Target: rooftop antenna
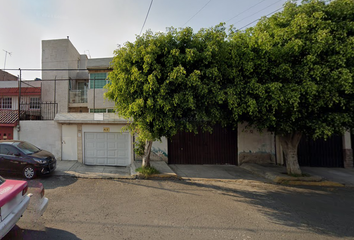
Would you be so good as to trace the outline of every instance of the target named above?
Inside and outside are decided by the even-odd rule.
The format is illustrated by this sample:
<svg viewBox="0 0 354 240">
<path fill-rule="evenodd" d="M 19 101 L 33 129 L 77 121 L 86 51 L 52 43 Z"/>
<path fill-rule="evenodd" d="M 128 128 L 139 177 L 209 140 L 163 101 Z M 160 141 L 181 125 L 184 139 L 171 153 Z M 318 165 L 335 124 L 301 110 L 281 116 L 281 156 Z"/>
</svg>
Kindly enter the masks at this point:
<svg viewBox="0 0 354 240">
<path fill-rule="evenodd" d="M 10 55 L 11 57 L 12 52 L 10 52 L 3 49 L 3 51 L 5 51 L 5 56 L 4 69 L 5 71 L 6 63 L 7 55 Z"/>
</svg>

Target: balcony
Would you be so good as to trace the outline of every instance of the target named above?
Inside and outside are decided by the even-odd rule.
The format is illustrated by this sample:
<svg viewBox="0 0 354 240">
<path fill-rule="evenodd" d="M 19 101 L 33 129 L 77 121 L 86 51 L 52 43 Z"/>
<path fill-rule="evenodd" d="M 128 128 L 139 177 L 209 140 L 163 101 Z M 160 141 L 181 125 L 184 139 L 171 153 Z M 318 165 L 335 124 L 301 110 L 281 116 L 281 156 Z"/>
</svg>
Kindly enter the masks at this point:
<svg viewBox="0 0 354 240">
<path fill-rule="evenodd" d="M 69 93 L 69 107 L 87 107 L 87 90 L 70 90 Z"/>
</svg>

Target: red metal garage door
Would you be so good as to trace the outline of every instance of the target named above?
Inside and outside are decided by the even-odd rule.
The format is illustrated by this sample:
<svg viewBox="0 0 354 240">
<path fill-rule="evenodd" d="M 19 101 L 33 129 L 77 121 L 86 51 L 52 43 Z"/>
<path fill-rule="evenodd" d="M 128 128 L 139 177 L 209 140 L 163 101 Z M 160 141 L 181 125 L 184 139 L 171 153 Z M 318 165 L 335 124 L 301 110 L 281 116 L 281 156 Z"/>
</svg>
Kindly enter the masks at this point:
<svg viewBox="0 0 354 240">
<path fill-rule="evenodd" d="M 0 140 L 12 140 L 13 138 L 13 127 L 9 127 L 1 126 L 0 129 Z"/>
<path fill-rule="evenodd" d="M 169 140 L 168 149 L 168 158 L 169 164 L 228 164 L 237 165 L 237 131 L 230 128 L 223 128 L 220 126 L 215 126 L 213 131 L 211 134 L 207 132 L 198 134 L 182 132 L 177 134 Z"/>
</svg>

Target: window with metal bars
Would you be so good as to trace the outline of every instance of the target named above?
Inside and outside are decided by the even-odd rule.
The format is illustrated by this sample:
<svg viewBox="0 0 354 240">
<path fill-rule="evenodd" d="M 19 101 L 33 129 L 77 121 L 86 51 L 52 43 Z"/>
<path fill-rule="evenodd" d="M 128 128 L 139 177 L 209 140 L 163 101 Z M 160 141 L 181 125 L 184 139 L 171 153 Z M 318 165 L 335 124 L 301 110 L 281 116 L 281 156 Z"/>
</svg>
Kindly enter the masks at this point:
<svg viewBox="0 0 354 240">
<path fill-rule="evenodd" d="M 30 100 L 30 109 L 40 109 L 40 98 L 36 97 L 31 97 Z"/>
<path fill-rule="evenodd" d="M 3 109 L 12 109 L 12 98 L 10 97 L 3 97 L 5 98 L 1 98 L 0 101 L 0 108 Z"/>
</svg>

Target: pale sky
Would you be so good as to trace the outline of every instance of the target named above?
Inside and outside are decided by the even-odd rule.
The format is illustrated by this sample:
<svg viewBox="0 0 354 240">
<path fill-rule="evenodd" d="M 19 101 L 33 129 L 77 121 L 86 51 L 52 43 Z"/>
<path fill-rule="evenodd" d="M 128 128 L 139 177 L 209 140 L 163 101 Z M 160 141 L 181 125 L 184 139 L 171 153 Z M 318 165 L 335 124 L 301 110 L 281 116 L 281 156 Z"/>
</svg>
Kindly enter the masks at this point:
<svg viewBox="0 0 354 240">
<path fill-rule="evenodd" d="M 113 52 L 117 47 L 128 41 L 133 42 L 141 30 L 150 5 L 152 0 L 14 0 L 0 0 L 0 24 L 1 28 L 0 41 L 0 69 L 4 68 L 6 55 L 6 69 L 41 69 L 41 40 L 69 38 L 80 54 L 86 54 L 92 58 L 113 57 Z M 281 8 L 287 0 L 158 0 L 153 0 L 152 4 L 143 32 L 150 28 L 153 32 L 161 31 L 165 32 L 167 27 L 192 27 L 195 32 L 202 28 L 212 27 L 222 22 L 226 22 L 227 26 L 233 23 L 236 28 L 241 28 L 250 23 Z M 22 71 L 22 80 L 31 80 L 37 77 L 41 77 L 40 71 Z M 19 71 L 8 71 L 15 75 L 19 75 Z M 11 55 L 7 54 L 4 50 L 9 51 Z"/>
</svg>

